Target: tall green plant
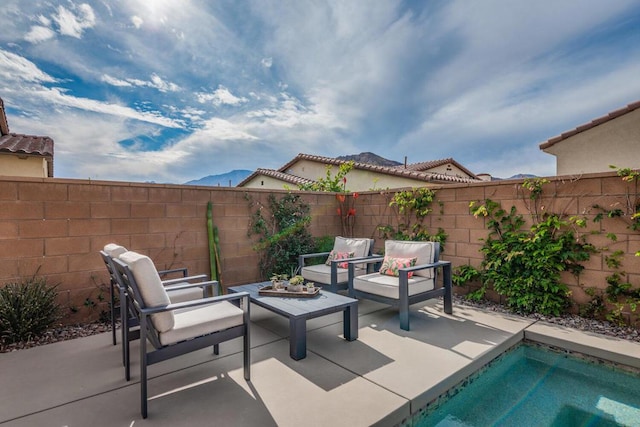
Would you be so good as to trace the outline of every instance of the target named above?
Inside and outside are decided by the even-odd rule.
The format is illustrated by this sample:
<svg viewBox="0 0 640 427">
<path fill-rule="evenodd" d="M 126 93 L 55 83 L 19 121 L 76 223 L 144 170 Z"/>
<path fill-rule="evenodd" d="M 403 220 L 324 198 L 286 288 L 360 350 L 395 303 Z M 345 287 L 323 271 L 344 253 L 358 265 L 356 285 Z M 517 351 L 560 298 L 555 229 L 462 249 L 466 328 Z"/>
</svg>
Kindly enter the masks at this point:
<svg viewBox="0 0 640 427">
<path fill-rule="evenodd" d="M 490 232 L 481 250 L 484 256 L 481 266 L 481 275 L 482 287 L 470 295 L 477 299 L 483 297 L 488 286 L 492 286 L 495 291 L 506 297 L 506 305 L 515 312 L 526 314 L 535 312 L 550 315 L 559 315 L 569 306 L 569 287 L 561 281 L 561 272 L 569 271 L 577 275 L 583 270 L 582 262 L 588 260 L 594 248 L 577 235 L 577 228 L 586 226 L 584 220 L 577 218 L 562 219 L 560 215 L 547 213 L 538 216 L 538 221 L 528 228 L 524 227 L 526 222 L 513 206 L 509 211 L 504 210 L 499 203 L 487 199 L 484 204 L 471 203 L 470 207 L 471 213 L 476 217 L 486 217 Z"/>
<path fill-rule="evenodd" d="M 425 187 L 409 190 L 405 190 L 394 193 L 389 204 L 394 213 L 396 225 L 390 224 L 379 225 L 377 228 L 380 233 L 382 238 L 386 239 L 403 240 L 426 241 L 435 241 L 440 242 L 442 248 L 446 241 L 447 235 L 442 228 L 438 228 L 437 232 L 432 234 L 424 223 L 429 214 L 433 212 L 432 206 L 435 200 L 436 191 Z"/>
<path fill-rule="evenodd" d="M 267 205 L 255 202 L 248 196 L 250 207 L 253 211 L 250 221 L 248 233 L 249 237 L 258 236 L 258 241 L 253 247 L 260 255 L 259 265 L 261 273 L 264 278 L 270 277 L 274 274 L 287 274 L 298 267 L 298 254 L 313 253 L 314 245 L 314 240 L 308 229 L 311 220 L 309 205 L 303 201 L 299 195 L 288 193 L 279 199 L 271 193 L 267 199 Z"/>
<path fill-rule="evenodd" d="M 60 307 L 56 301 L 57 295 L 56 286 L 48 286 L 44 278 L 33 277 L 23 282 L 8 283 L 0 289 L 0 336 L 2 340 L 9 343 L 28 340 L 37 337 L 53 325 L 59 317 Z"/>
</svg>

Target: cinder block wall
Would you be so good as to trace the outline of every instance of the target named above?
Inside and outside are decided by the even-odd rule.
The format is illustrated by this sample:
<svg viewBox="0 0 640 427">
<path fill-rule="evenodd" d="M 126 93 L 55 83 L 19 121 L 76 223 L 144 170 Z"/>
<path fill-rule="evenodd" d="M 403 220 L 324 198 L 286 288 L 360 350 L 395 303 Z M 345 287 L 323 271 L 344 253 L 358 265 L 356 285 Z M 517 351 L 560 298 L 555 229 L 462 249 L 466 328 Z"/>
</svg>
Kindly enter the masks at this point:
<svg viewBox="0 0 640 427">
<path fill-rule="evenodd" d="M 95 318 L 97 310 L 91 310 L 83 305 L 87 298 L 97 301 L 101 286 L 109 283 L 106 271 L 98 252 L 106 243 L 115 242 L 149 255 L 160 269 L 187 266 L 191 273 L 209 272 L 206 214 L 207 203 L 212 200 L 214 224 L 219 228 L 222 262 L 222 282 L 225 287 L 259 280 L 258 256 L 252 247 L 255 241 L 246 237 L 251 213 L 247 196 L 266 205 L 270 193 L 286 194 L 285 190 L 280 191 L 78 180 L 0 177 L 0 285 L 36 275 L 47 277 L 49 284 L 57 284 L 62 302 L 79 310 L 67 321 L 77 321 Z M 588 217 L 589 231 L 598 232 L 588 237 L 594 244 L 625 252 L 623 269 L 627 274 L 626 279 L 636 286 L 640 283 L 640 258 L 632 256 L 640 247 L 640 233 L 632 231 L 619 219 L 608 219 L 600 223 L 591 222 L 597 212 L 591 207 L 596 204 L 609 207 L 624 203 L 636 190 L 612 173 L 582 176 L 578 178 L 558 177 L 546 186 L 541 206 L 547 211 Z M 498 201 L 508 210 L 513 205 L 527 218 L 528 195 L 522 192 L 520 179 L 473 184 L 443 186 L 438 189 L 434 211 L 425 221 L 432 229 L 443 228 L 448 235 L 443 259 L 451 260 L 455 266 L 466 264 L 479 265 L 482 259 L 480 248 L 488 232 L 483 218 L 474 218 L 469 212 L 469 203 L 487 198 Z M 376 250 L 384 247 L 376 227 L 383 224 L 397 224 L 397 219 L 389 205 L 393 191 L 371 191 L 360 194 L 356 202 L 356 219 L 353 235 L 376 238 Z M 334 195 L 325 193 L 303 193 L 303 197 L 312 207 L 311 233 L 316 236 L 341 234 L 340 222 L 336 212 L 337 203 Z M 606 267 L 603 254 L 596 254 L 586 264 L 586 269 L 578 280 L 569 274 L 565 278 L 578 302 L 588 300 L 581 286 L 607 287 L 605 278 L 612 272 Z M 604 236 L 609 232 L 617 233 L 618 240 L 614 245 Z"/>
</svg>

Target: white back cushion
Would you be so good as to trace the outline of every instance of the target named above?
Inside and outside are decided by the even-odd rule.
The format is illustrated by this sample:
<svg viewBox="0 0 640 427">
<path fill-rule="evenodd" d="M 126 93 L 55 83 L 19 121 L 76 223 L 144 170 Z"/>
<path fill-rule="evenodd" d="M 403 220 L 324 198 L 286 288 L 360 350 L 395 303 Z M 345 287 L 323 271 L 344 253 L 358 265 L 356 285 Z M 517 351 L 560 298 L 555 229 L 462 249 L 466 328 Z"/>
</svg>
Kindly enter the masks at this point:
<svg viewBox="0 0 640 427">
<path fill-rule="evenodd" d="M 127 251 L 120 256 L 120 260 L 127 264 L 134 277 L 145 306 L 150 308 L 169 305 L 171 301 L 164 287 L 153 262 L 149 257 L 132 251 Z M 174 324 L 173 312 L 166 312 L 154 314 L 151 317 L 154 326 L 158 332 L 165 332 L 173 328 Z"/>
<path fill-rule="evenodd" d="M 118 245 L 114 243 L 110 243 L 106 245 L 105 245 L 103 249 L 105 253 L 111 257 L 112 258 L 117 258 L 125 252 L 127 252 L 127 249 L 125 247 Z"/>
<path fill-rule="evenodd" d="M 353 252 L 355 257 L 363 257 L 369 254 L 370 239 L 366 238 L 347 238 L 339 236 L 335 238 L 334 247 L 334 251 L 339 252 Z"/>
<path fill-rule="evenodd" d="M 434 262 L 435 252 L 433 242 L 398 241 L 396 240 L 387 240 L 385 243 L 385 255 L 397 258 L 417 258 L 416 266 L 419 265 L 430 264 Z M 434 269 L 417 270 L 414 275 L 430 278 L 434 278 Z"/>
</svg>

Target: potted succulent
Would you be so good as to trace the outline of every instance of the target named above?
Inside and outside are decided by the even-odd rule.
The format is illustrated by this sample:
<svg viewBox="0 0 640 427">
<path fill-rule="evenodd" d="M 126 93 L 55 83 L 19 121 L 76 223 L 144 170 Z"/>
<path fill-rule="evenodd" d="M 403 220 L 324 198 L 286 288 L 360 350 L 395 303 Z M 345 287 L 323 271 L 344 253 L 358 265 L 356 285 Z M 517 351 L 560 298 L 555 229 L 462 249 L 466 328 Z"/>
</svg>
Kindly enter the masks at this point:
<svg viewBox="0 0 640 427">
<path fill-rule="evenodd" d="M 270 279 L 272 283 L 272 289 L 276 290 L 283 289 L 284 287 L 284 283 L 287 279 L 289 277 L 285 274 L 273 274 Z"/>
<path fill-rule="evenodd" d="M 289 279 L 289 283 L 288 290 L 292 292 L 301 292 L 303 286 L 304 280 L 303 276 L 299 275 L 296 275 Z"/>
<path fill-rule="evenodd" d="M 315 283 L 313 282 L 307 282 L 305 285 L 308 293 L 314 293 L 315 289 Z"/>
</svg>

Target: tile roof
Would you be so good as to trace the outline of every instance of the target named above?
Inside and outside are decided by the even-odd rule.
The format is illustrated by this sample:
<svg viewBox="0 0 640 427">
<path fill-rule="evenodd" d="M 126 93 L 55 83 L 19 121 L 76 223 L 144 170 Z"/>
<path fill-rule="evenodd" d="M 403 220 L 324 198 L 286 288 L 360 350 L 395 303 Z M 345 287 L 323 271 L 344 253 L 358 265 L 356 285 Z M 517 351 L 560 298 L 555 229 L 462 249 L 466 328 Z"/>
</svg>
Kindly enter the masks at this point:
<svg viewBox="0 0 640 427">
<path fill-rule="evenodd" d="M 466 183 L 477 182 L 481 180 L 475 178 L 467 178 L 437 173 L 427 172 L 402 167 L 392 166 L 383 166 L 354 162 L 354 169 L 366 170 L 389 175 L 404 177 L 420 181 L 429 182 L 445 182 Z M 278 170 L 284 173 L 292 166 L 300 160 L 307 160 L 330 165 L 338 165 L 348 163 L 348 161 L 338 159 L 300 153 L 292 160 Z"/>
<path fill-rule="evenodd" d="M 414 163 L 406 165 L 406 168 L 409 169 L 419 171 L 426 171 L 430 169 L 448 164 L 452 164 L 460 169 L 470 176 L 477 178 L 476 174 L 475 174 L 463 166 L 452 158 L 447 158 L 445 159 L 435 160 L 431 161 Z M 400 165 L 396 168 L 405 168 L 405 165 Z"/>
<path fill-rule="evenodd" d="M 301 177 L 285 173 L 272 169 L 268 169 L 258 168 L 258 169 L 242 181 L 236 185 L 237 187 L 241 187 L 253 179 L 260 175 L 275 178 L 282 181 L 290 183 L 296 185 L 306 184 L 310 184 L 315 181 Z"/>
<path fill-rule="evenodd" d="M 542 151 L 565 139 L 592 128 L 640 108 L 640 101 L 637 101 L 624 107 L 609 113 L 604 116 L 595 119 L 572 130 L 565 132 L 558 136 L 552 138 L 540 144 L 539 147 Z"/>
<path fill-rule="evenodd" d="M 10 133 L 6 116 L 3 100 L 0 97 L 0 153 L 19 154 L 45 157 L 47 161 L 48 171 L 48 176 L 53 178 L 53 169 L 54 141 L 49 137 Z"/>
</svg>

